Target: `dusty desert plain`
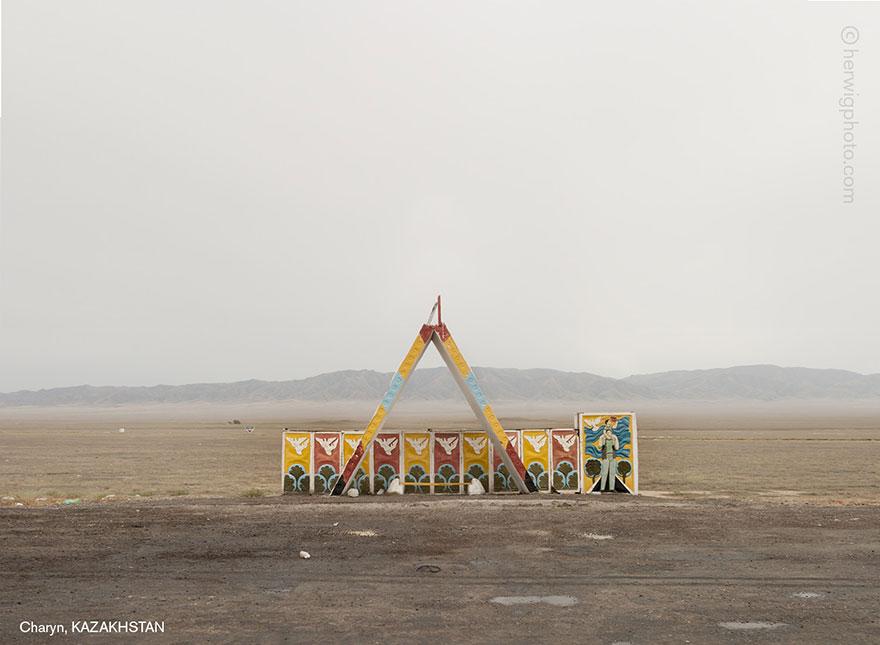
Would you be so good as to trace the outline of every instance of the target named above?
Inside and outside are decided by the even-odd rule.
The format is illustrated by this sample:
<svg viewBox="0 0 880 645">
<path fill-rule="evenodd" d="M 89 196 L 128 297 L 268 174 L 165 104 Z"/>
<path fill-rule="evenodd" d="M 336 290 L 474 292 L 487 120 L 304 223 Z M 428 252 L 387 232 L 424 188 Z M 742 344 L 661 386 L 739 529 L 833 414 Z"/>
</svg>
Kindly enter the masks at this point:
<svg viewBox="0 0 880 645">
<path fill-rule="evenodd" d="M 656 403 L 645 405 L 555 403 L 495 405 L 506 427 L 565 427 L 576 411 L 634 410 L 639 416 L 640 495 L 423 496 L 338 498 L 280 496 L 281 428 L 360 429 L 371 412 L 372 403 L 193 405 L 114 408 L 0 408 L 0 642 L 74 640 L 169 642 L 388 642 L 789 643 L 880 643 L 880 403 Z M 400 406 L 387 428 L 476 428 L 465 407 L 421 403 Z M 71 623 L 84 620 L 164 620 L 165 634 L 72 634 Z M 22 632 L 21 623 L 63 625 L 68 632 L 53 636 Z M 228 422 L 234 418 L 257 426 L 252 434 Z"/>
</svg>

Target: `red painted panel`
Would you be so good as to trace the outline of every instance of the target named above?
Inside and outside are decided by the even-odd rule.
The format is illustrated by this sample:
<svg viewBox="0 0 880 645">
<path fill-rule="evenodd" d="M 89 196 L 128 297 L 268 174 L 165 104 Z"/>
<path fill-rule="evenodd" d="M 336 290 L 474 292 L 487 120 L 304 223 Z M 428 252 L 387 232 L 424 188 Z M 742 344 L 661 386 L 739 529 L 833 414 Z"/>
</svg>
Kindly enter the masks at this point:
<svg viewBox="0 0 880 645">
<path fill-rule="evenodd" d="M 460 468 L 461 446 L 461 435 L 458 433 L 447 433 L 437 432 L 434 436 L 434 471 L 437 472 L 442 465 L 447 464 L 452 466 L 457 473 Z"/>
<path fill-rule="evenodd" d="M 565 460 L 577 464 L 578 458 L 578 434 L 576 430 L 570 429 L 555 429 L 551 430 L 552 452 L 552 465 L 554 466 L 561 461 Z"/>
<path fill-rule="evenodd" d="M 377 435 L 373 448 L 374 464 L 376 468 L 383 464 L 389 464 L 394 466 L 395 470 L 399 470 L 400 458 L 400 435 L 396 433 L 384 433 Z"/>
<path fill-rule="evenodd" d="M 313 448 L 315 471 L 319 470 L 322 465 L 331 465 L 338 473 L 341 463 L 342 450 L 340 433 L 336 432 L 334 433 L 315 433 L 315 440 Z"/>
<path fill-rule="evenodd" d="M 342 451 L 342 440 L 340 432 L 332 433 L 315 433 L 312 447 L 314 463 L 314 488 L 316 493 L 325 493 L 332 489 L 337 481 L 341 469 Z"/>
<path fill-rule="evenodd" d="M 461 482 L 461 433 L 451 433 L 437 432 L 434 436 L 433 446 L 434 464 L 434 482 L 438 484 Z M 462 486 L 435 486 L 434 493 L 462 493 Z"/>
<path fill-rule="evenodd" d="M 573 429 L 552 429 L 551 434 L 551 482 L 556 491 L 577 491 L 579 482 L 579 473 L 578 469 L 579 447 L 578 432 Z"/>
<path fill-rule="evenodd" d="M 372 446 L 374 490 L 385 490 L 393 479 L 400 476 L 401 436 L 397 433 L 382 433 L 377 436 Z"/>
</svg>

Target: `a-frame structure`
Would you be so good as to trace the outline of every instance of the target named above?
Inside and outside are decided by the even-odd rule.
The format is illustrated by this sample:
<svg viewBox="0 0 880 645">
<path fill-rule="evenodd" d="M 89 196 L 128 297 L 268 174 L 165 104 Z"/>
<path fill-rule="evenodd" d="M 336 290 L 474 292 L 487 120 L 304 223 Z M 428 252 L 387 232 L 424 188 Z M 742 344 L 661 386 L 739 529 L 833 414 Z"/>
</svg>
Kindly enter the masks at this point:
<svg viewBox="0 0 880 645">
<path fill-rule="evenodd" d="M 439 295 L 427 322 L 422 327 L 392 379 L 388 389 L 362 436 L 360 443 L 346 464 L 332 491 L 331 495 L 343 495 L 352 483 L 353 476 L 392 409 L 409 377 L 415 369 L 429 343 L 433 343 L 443 359 L 476 416 L 481 422 L 495 450 L 505 464 L 512 479 L 521 493 L 537 492 L 537 488 L 526 472 L 521 460 L 481 390 L 471 369 L 458 349 L 448 329 L 442 321 L 441 301 Z M 437 324 L 433 324 L 435 312 L 437 316 Z"/>
</svg>

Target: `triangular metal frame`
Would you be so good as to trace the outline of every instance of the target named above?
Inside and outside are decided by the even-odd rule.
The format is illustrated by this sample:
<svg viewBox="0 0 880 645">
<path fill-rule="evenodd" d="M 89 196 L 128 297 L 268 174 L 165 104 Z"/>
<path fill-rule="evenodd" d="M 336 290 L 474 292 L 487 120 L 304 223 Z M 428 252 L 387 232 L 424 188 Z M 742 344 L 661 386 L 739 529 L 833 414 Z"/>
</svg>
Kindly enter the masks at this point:
<svg viewBox="0 0 880 645">
<path fill-rule="evenodd" d="M 353 476 L 385 422 L 409 377 L 417 366 L 430 342 L 436 347 L 477 418 L 482 424 L 493 446 L 496 454 L 500 456 L 517 487 L 521 493 L 537 492 L 537 488 L 527 473 L 514 445 L 510 441 L 479 386 L 473 372 L 460 352 L 441 316 L 440 299 L 439 295 L 427 323 L 421 327 L 420 331 L 392 379 L 388 389 L 362 436 L 360 443 L 346 464 L 332 491 L 331 495 L 343 495 L 353 483 Z M 435 311 L 438 315 L 437 325 L 433 323 Z"/>
</svg>

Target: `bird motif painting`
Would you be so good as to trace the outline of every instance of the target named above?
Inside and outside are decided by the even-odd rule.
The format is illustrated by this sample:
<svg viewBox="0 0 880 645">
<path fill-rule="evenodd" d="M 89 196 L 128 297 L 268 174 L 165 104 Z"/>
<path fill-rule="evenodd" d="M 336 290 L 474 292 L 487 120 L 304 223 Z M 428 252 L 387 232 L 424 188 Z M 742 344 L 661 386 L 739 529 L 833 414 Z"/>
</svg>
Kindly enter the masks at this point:
<svg viewBox="0 0 880 645">
<path fill-rule="evenodd" d="M 377 438 L 376 443 L 382 448 L 386 455 L 391 455 L 394 450 L 398 444 L 398 437 L 392 437 L 390 438 Z"/>
<path fill-rule="evenodd" d="M 447 455 L 450 455 L 455 448 L 457 447 L 459 438 L 456 436 L 451 437 L 437 437 L 437 443 L 443 448 Z"/>
<path fill-rule="evenodd" d="M 336 449 L 338 445 L 339 437 L 321 438 L 316 438 L 317 442 L 321 445 L 326 455 L 331 455 Z"/>
<path fill-rule="evenodd" d="M 554 434 L 553 437 L 564 451 L 566 452 L 570 451 L 574 443 L 577 439 L 577 434 L 573 433 L 565 435 L 559 434 Z"/>
<path fill-rule="evenodd" d="M 427 446 L 428 442 L 428 438 L 407 438 L 406 440 L 411 446 L 417 455 L 421 455 L 424 450 Z"/>
<path fill-rule="evenodd" d="M 465 441 L 470 445 L 476 455 L 480 455 L 487 444 L 487 441 L 486 437 L 464 437 Z"/>
<path fill-rule="evenodd" d="M 540 452 L 543 448 L 546 443 L 547 439 L 546 435 L 542 434 L 542 435 L 533 436 L 525 433 L 523 433 L 524 438 L 529 441 L 532 447 L 536 452 Z"/>
<path fill-rule="evenodd" d="M 287 441 L 292 447 L 298 455 L 301 455 L 304 449 L 308 446 L 309 442 L 309 437 L 307 436 L 305 437 L 300 437 L 296 438 L 292 437 L 287 437 Z"/>
</svg>

